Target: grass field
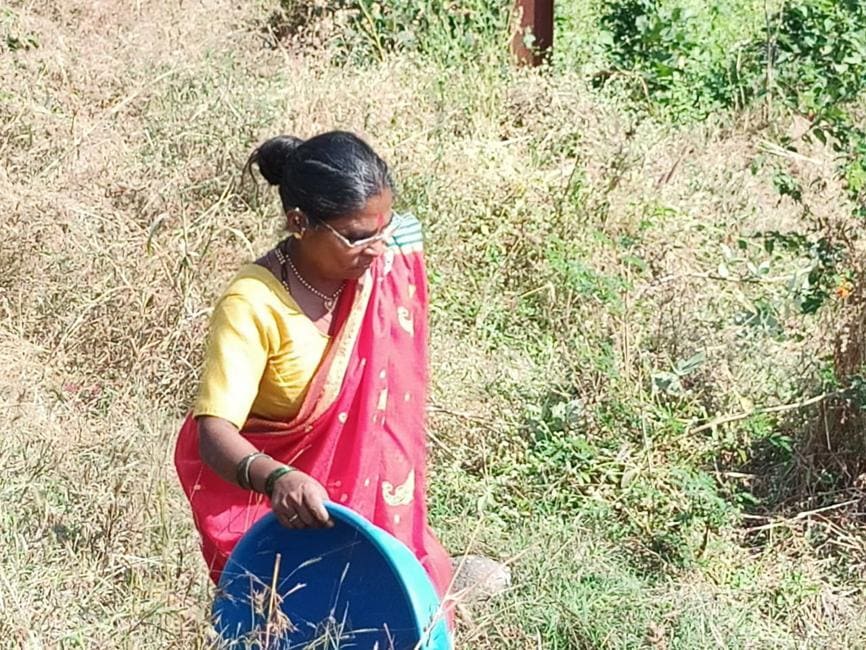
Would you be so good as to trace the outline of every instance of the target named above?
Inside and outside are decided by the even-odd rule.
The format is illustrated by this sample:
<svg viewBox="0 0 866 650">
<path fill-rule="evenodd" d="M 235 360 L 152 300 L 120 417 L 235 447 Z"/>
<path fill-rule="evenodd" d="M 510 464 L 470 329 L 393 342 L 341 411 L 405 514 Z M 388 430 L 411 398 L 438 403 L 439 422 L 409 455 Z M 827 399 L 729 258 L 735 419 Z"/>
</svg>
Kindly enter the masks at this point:
<svg viewBox="0 0 866 650">
<path fill-rule="evenodd" d="M 728 107 L 686 101 L 699 79 L 714 84 L 712 60 L 691 75 L 647 87 L 667 102 L 641 106 L 642 89 L 619 69 L 597 84 L 607 54 L 597 25 L 606 3 L 561 3 L 555 64 L 534 72 L 507 65 L 506 14 L 494 3 L 366 2 L 15 0 L 0 6 L 0 412 L 4 424 L 0 457 L 0 648 L 206 648 L 213 642 L 206 623 L 211 592 L 186 506 L 171 465 L 174 437 L 193 393 L 210 306 L 238 265 L 269 248 L 279 236 L 278 200 L 239 175 L 247 154 L 264 137 L 344 128 L 362 133 L 391 164 L 400 189 L 399 204 L 425 222 L 432 298 L 431 509 L 434 526 L 450 550 L 484 553 L 512 564 L 514 587 L 495 601 L 468 606 L 460 626 L 458 648 L 572 649 L 859 648 L 866 646 L 866 546 L 857 379 L 862 359 L 861 221 L 852 216 L 851 174 L 842 179 L 833 142 L 803 141 L 804 118 L 776 97 Z M 676 43 L 712 30 L 719 53 L 733 51 L 766 23 L 764 3 L 730 1 Z M 850 119 L 866 126 L 856 105 Z"/>
</svg>

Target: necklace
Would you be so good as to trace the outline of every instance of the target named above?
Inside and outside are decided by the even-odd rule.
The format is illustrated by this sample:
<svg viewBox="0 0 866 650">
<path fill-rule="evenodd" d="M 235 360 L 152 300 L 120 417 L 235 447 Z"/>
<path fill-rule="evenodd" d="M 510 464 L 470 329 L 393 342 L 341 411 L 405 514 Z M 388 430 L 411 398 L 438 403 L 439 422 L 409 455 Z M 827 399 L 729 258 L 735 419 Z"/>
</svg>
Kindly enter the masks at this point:
<svg viewBox="0 0 866 650">
<path fill-rule="evenodd" d="M 326 310 L 330 312 L 334 307 L 343 290 L 343 284 L 332 294 L 328 295 L 318 290 L 305 280 L 294 265 L 290 255 L 285 254 L 278 245 L 275 249 L 276 256 L 278 261 L 283 267 L 287 264 L 295 277 L 304 288 L 322 300 Z M 291 293 L 291 289 L 285 279 L 281 279 L 287 290 Z"/>
</svg>

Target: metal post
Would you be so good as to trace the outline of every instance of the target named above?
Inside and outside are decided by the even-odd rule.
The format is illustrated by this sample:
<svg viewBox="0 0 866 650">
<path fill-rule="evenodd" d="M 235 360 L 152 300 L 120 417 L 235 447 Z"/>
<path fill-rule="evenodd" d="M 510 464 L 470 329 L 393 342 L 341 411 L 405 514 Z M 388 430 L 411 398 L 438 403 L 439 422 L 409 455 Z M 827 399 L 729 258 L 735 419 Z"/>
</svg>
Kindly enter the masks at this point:
<svg viewBox="0 0 866 650">
<path fill-rule="evenodd" d="M 554 26 L 554 0 L 515 0 L 515 12 L 519 21 L 511 42 L 511 51 L 519 64 L 537 66 L 544 62 L 550 55 L 553 46 Z M 526 42 L 525 36 L 531 34 L 530 43 Z"/>
</svg>

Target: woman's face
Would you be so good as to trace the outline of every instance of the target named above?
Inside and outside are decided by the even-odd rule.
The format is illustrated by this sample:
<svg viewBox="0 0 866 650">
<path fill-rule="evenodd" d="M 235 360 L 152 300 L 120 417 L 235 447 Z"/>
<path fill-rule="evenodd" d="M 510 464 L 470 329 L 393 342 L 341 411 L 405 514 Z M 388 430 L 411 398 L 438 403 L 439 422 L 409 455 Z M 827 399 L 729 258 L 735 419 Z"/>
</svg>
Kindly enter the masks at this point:
<svg viewBox="0 0 866 650">
<path fill-rule="evenodd" d="M 297 242 L 299 252 L 316 270 L 322 277 L 334 280 L 356 279 L 361 277 L 378 256 L 384 252 L 388 244 L 382 239 L 375 239 L 389 226 L 392 215 L 392 191 L 385 189 L 379 194 L 371 198 L 363 208 L 357 212 L 322 224 L 310 222 Z M 298 230 L 292 227 L 292 217 L 290 216 L 290 228 Z M 364 243 L 369 237 L 374 239 Z"/>
</svg>

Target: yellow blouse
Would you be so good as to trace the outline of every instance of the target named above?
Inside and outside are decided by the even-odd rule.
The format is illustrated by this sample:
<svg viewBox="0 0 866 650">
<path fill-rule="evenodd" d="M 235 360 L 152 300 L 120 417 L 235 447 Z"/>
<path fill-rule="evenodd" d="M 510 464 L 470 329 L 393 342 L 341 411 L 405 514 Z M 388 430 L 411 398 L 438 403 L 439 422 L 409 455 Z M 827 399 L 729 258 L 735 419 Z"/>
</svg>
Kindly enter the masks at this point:
<svg viewBox="0 0 866 650">
<path fill-rule="evenodd" d="M 302 311 L 278 279 L 266 269 L 256 264 L 248 264 L 241 268 L 216 305 L 211 319 L 202 377 L 193 412 L 194 416 L 208 415 L 223 418 L 242 428 L 249 414 L 280 421 L 289 420 L 297 414 L 312 378 L 326 350 L 330 337 L 320 331 Z"/>
</svg>

